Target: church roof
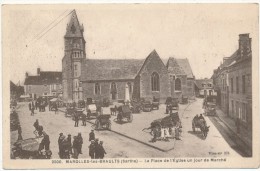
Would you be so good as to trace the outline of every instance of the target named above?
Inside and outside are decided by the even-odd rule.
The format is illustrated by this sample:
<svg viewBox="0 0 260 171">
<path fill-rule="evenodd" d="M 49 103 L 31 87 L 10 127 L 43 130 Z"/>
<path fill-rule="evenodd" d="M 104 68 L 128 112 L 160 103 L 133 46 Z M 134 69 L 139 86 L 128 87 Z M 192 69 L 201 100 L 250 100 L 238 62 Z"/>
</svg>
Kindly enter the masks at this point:
<svg viewBox="0 0 260 171">
<path fill-rule="evenodd" d="M 194 76 L 189 62 L 187 58 L 182 58 L 184 59 L 177 59 L 176 58 L 177 62 L 182 69 L 185 73 L 187 76 L 187 78 L 194 78 Z"/>
<path fill-rule="evenodd" d="M 33 76 L 29 76 L 26 78 L 25 79 L 24 85 L 43 85 L 47 84 L 45 85 L 54 84 L 61 84 L 62 80 L 62 72 L 45 71 L 41 71 L 39 75 Z"/>
<path fill-rule="evenodd" d="M 71 17 L 69 23 L 68 22 L 67 27 L 65 37 L 83 37 L 83 34 L 84 30 L 83 25 L 79 25 L 81 24 L 79 23 L 77 15 L 75 10 L 73 10 L 71 14 Z"/>
<path fill-rule="evenodd" d="M 186 75 L 186 74 L 183 69 L 179 64 L 176 58 L 170 57 L 166 65 L 167 69 L 168 69 L 169 73 L 176 75 Z"/>
<path fill-rule="evenodd" d="M 86 59 L 85 62 L 84 67 L 82 67 L 82 76 L 81 81 L 90 81 L 119 80 L 125 80 L 134 79 L 138 73 L 144 62 L 144 60 L 136 59 Z"/>
</svg>

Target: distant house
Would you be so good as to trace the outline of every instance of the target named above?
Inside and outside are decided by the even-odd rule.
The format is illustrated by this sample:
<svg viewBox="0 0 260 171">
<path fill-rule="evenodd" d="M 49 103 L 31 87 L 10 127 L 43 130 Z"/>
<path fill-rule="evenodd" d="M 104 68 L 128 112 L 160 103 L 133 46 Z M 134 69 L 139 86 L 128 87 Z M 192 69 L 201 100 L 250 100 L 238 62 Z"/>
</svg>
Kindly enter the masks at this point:
<svg viewBox="0 0 260 171">
<path fill-rule="evenodd" d="M 24 84 L 25 95 L 29 95 L 31 98 L 35 99 L 41 96 L 60 96 L 58 95 L 62 94 L 62 84 L 61 86 L 62 80 L 62 74 L 61 72 L 49 71 L 40 71 L 40 68 L 37 68 L 37 75 L 29 76 L 27 72 Z"/>
<path fill-rule="evenodd" d="M 199 79 L 195 80 L 195 92 L 197 97 L 213 96 L 214 95 L 215 97 L 216 93 L 215 90 L 214 91 L 213 80 L 211 79 Z"/>
</svg>

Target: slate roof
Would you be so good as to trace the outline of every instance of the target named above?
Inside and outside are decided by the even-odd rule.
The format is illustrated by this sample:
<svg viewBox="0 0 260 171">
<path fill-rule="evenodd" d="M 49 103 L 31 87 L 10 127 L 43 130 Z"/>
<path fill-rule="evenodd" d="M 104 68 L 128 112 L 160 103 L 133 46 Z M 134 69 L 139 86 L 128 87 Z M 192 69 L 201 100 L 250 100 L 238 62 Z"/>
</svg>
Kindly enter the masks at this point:
<svg viewBox="0 0 260 171">
<path fill-rule="evenodd" d="M 176 58 L 170 57 L 166 65 L 167 68 L 169 73 L 176 75 L 186 75 L 186 74 L 183 69 L 179 64 Z"/>
<path fill-rule="evenodd" d="M 213 88 L 213 80 L 211 79 L 197 79 L 196 81 L 195 79 L 195 84 L 198 88 L 199 89 L 209 88 Z M 212 86 L 211 87 L 205 86 L 207 87 L 202 87 L 202 84 L 206 84 L 207 85 L 209 83 L 211 83 Z"/>
<path fill-rule="evenodd" d="M 134 79 L 138 73 L 144 62 L 144 60 L 136 59 L 86 59 L 85 62 L 84 67 L 82 67 L 82 76 L 81 81 L 88 81 L 119 80 L 125 80 Z"/>
<path fill-rule="evenodd" d="M 43 85 L 47 84 L 45 85 L 54 84 L 61 84 L 62 80 L 62 72 L 45 71 L 41 71 L 40 74 L 41 75 L 33 76 L 29 76 L 26 78 L 25 79 L 24 85 Z"/>
<path fill-rule="evenodd" d="M 184 59 L 177 59 L 176 58 L 177 62 L 184 72 L 186 73 L 188 79 L 189 78 L 194 78 L 194 76 L 189 62 L 187 58 L 182 58 Z"/>
</svg>

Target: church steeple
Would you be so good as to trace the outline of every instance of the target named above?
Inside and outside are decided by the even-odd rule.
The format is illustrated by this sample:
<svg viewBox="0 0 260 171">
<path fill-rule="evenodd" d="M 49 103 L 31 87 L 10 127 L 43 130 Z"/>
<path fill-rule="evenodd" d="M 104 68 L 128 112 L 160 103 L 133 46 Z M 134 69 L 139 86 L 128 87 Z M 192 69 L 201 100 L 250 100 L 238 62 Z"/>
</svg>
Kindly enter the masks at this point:
<svg viewBox="0 0 260 171">
<path fill-rule="evenodd" d="M 69 23 L 67 25 L 66 31 L 65 38 L 74 37 L 83 37 L 84 28 L 82 24 L 81 26 L 80 23 L 79 23 L 77 15 L 75 10 L 73 10 L 71 14 L 71 17 Z"/>
<path fill-rule="evenodd" d="M 86 42 L 83 35 L 84 30 L 83 25 L 80 25 L 75 9 L 71 13 L 70 19 L 68 25 L 67 23 L 66 33 L 64 37 L 64 43 L 65 47 L 64 50 L 65 54 L 62 62 L 63 76 L 63 98 L 66 100 L 72 100 L 77 102 L 77 101 L 82 99 L 83 94 L 82 89 L 80 82 L 81 74 L 81 68 L 83 63 L 86 58 L 86 54 L 85 50 Z"/>
</svg>

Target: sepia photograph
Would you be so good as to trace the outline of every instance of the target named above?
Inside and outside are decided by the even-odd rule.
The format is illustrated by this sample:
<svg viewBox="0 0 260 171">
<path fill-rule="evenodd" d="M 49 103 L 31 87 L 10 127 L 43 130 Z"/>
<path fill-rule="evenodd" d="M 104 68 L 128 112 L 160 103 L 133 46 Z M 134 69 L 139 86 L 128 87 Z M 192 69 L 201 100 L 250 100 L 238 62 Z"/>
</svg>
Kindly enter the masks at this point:
<svg viewBox="0 0 260 171">
<path fill-rule="evenodd" d="M 254 3 L 206 4 L 176 4 L 103 4 L 29 5 L 2 5 L 2 35 L 3 75 L 3 164 L 5 169 L 77 168 L 253 168 L 259 167 L 259 102 L 258 97 L 259 69 L 259 32 L 259 5 Z"/>
</svg>

